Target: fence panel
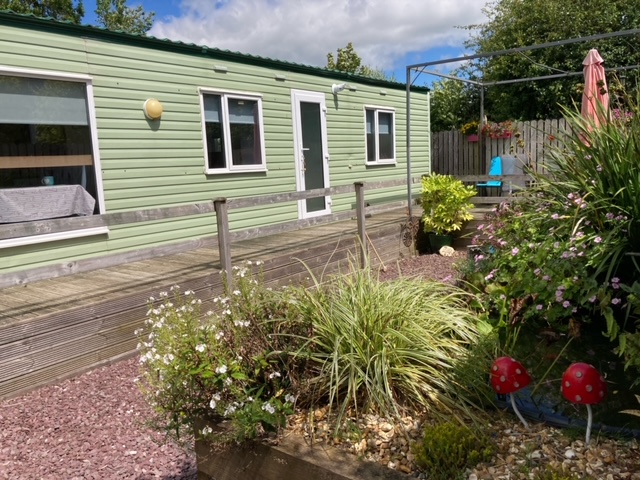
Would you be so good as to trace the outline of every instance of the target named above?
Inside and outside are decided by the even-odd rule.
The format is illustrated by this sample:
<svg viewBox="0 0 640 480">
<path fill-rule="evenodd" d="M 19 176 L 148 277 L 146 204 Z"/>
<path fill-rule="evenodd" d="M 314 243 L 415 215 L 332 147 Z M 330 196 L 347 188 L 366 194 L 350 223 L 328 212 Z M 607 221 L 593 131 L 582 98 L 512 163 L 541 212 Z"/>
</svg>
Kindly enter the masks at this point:
<svg viewBox="0 0 640 480">
<path fill-rule="evenodd" d="M 515 155 L 525 164 L 529 166 L 536 172 L 544 173 L 545 169 L 546 159 L 551 149 L 557 147 L 569 130 L 564 119 L 549 119 L 514 123 L 514 132 L 509 138 L 494 138 L 484 137 L 476 141 L 458 131 L 433 132 L 431 137 L 432 153 L 432 172 L 457 176 L 470 175 L 486 175 L 490 159 L 496 156 L 507 154 Z"/>
</svg>

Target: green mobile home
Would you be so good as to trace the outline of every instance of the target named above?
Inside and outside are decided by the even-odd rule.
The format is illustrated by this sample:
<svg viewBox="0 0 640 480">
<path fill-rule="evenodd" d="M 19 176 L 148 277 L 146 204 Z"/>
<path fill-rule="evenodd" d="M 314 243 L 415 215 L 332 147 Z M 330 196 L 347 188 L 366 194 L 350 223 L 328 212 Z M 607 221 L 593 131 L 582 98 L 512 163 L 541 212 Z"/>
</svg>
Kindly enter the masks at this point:
<svg viewBox="0 0 640 480">
<path fill-rule="evenodd" d="M 175 245 L 216 234 L 213 213 L 111 226 L 89 221 L 86 228 L 47 230 L 49 219 L 132 211 L 195 204 L 220 197 L 237 198 L 348 185 L 356 181 L 400 180 L 407 177 L 406 113 L 407 101 L 404 84 L 376 80 L 323 69 L 189 44 L 126 34 L 5 12 L 0 14 L 0 243 L 0 275 L 90 258 L 122 255 L 132 251 L 150 252 L 158 246 Z M 239 230 L 352 210 L 353 195 L 334 195 L 263 207 L 233 210 L 230 215 L 230 229 Z M 429 116 L 428 89 L 416 87 L 411 89 L 411 164 L 416 175 L 429 170 Z M 374 192 L 367 201 L 372 203 L 406 199 L 407 186 L 400 185 Z M 41 221 L 33 234 L 12 234 L 12 226 Z"/>
</svg>

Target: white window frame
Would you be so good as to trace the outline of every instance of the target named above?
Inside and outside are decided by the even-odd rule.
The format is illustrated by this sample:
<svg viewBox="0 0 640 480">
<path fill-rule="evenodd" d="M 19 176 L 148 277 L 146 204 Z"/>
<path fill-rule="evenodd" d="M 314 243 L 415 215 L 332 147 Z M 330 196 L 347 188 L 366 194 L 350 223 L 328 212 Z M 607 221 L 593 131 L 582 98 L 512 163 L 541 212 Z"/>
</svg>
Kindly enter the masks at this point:
<svg viewBox="0 0 640 480">
<path fill-rule="evenodd" d="M 198 87 L 201 113 L 202 134 L 204 150 L 204 166 L 206 174 L 211 175 L 245 172 L 267 172 L 267 161 L 265 148 L 264 125 L 264 120 L 262 104 L 262 95 L 257 93 L 215 89 L 204 87 Z M 231 146 L 231 138 L 227 100 L 230 98 L 237 99 L 243 99 L 257 102 L 258 109 L 260 150 L 262 160 L 262 164 L 258 165 L 233 165 L 231 148 L 225 149 L 225 168 L 209 168 L 208 155 L 209 144 L 207 145 L 206 127 L 204 101 L 204 95 L 219 95 L 221 98 L 221 110 L 224 141 L 225 145 Z"/>
<path fill-rule="evenodd" d="M 364 112 L 365 148 L 365 165 L 397 165 L 396 152 L 396 120 L 395 109 L 390 107 L 385 107 L 370 105 L 364 105 Z M 378 117 L 379 113 L 386 113 L 391 114 L 393 125 L 393 135 L 392 158 L 380 159 L 379 144 L 379 122 Z M 367 135 L 367 111 L 373 111 L 374 115 L 374 122 L 373 127 L 375 135 L 375 161 L 369 161 Z"/>
<path fill-rule="evenodd" d="M 96 201 L 100 215 L 106 212 L 105 205 L 101 164 L 97 128 L 93 87 L 93 78 L 88 75 L 13 67 L 0 64 L 0 75 L 14 76 L 84 83 L 85 88 L 92 148 L 97 195 Z M 77 238 L 98 235 L 109 234 L 109 229 L 105 226 L 48 234 L 38 235 L 0 240 L 0 249 L 33 244 Z"/>
</svg>

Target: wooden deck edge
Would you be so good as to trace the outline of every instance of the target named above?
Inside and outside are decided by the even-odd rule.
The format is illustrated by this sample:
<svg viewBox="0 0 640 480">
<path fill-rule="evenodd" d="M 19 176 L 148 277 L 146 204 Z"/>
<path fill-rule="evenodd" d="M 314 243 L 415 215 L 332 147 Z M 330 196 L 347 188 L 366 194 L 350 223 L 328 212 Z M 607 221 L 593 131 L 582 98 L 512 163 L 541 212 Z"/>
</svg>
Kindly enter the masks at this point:
<svg viewBox="0 0 640 480">
<path fill-rule="evenodd" d="M 97 367 L 135 355 L 137 340 L 133 334 L 134 329 L 142 326 L 148 309 L 149 295 L 157 295 L 160 289 L 147 286 L 144 290 L 87 307 L 81 307 L 0 327 L 0 373 L 0 399 L 13 397 L 48 384 L 55 383 Z M 302 248 L 264 263 L 267 283 L 279 284 L 295 281 L 303 281 L 310 274 L 300 259 L 306 260 L 313 272 L 323 271 L 326 275 L 345 270 L 350 258 L 357 259 L 358 243 L 354 235 L 344 235 L 329 244 L 314 248 Z M 408 251 L 401 243 L 399 225 L 395 224 L 371 231 L 369 237 L 376 250 L 376 254 L 370 251 L 371 265 L 379 265 Z M 183 290 L 193 290 L 204 303 L 203 308 L 209 308 L 212 297 L 223 292 L 221 276 L 213 272 L 181 283 Z M 81 352 L 73 358 L 69 358 L 69 352 Z M 168 280 L 163 289 L 167 289 L 172 285 Z"/>
</svg>

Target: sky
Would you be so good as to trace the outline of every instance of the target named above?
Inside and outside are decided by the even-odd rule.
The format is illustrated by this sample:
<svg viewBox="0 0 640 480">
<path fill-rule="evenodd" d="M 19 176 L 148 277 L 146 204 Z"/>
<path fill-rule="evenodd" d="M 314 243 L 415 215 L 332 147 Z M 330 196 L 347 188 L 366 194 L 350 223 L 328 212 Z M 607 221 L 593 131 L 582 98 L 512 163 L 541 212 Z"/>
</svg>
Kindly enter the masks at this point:
<svg viewBox="0 0 640 480">
<path fill-rule="evenodd" d="M 352 42 L 356 52 L 368 66 L 383 70 L 398 81 L 405 82 L 407 65 L 461 56 L 465 53 L 464 42 L 469 36 L 469 31 L 457 27 L 480 23 L 486 20 L 481 10 L 488 0 L 442 0 L 438 1 L 412 0 L 129 0 L 128 5 L 133 7 L 140 5 L 147 11 L 156 12 L 154 23 L 148 35 L 308 65 L 326 67 L 328 52 L 334 52 Z M 86 13 L 82 23 L 95 24 L 95 0 L 84 0 Z M 422 75 L 415 83 L 420 85 L 431 84 L 438 77 Z M 448 67 L 437 67 L 443 72 Z"/>
</svg>

